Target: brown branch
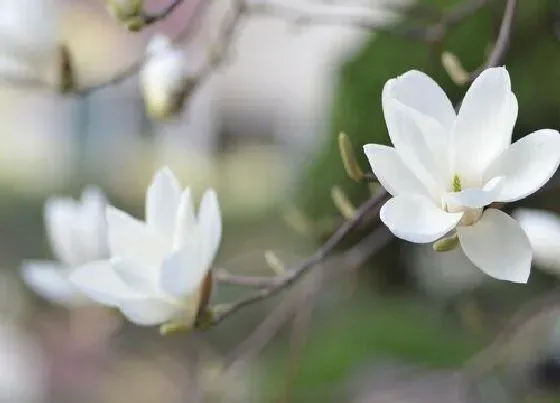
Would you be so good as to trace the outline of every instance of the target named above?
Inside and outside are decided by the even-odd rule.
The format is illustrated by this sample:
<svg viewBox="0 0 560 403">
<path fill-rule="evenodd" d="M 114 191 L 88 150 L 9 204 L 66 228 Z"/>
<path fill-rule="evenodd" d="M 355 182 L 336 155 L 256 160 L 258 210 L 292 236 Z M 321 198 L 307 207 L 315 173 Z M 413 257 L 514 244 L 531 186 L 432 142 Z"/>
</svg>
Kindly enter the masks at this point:
<svg viewBox="0 0 560 403">
<path fill-rule="evenodd" d="M 319 290 L 322 283 L 336 279 L 339 276 L 361 267 L 366 262 L 393 239 L 392 234 L 384 227 L 378 227 L 353 247 L 348 250 L 326 260 L 319 270 L 308 274 L 309 282 L 300 285 L 281 301 L 275 309 L 229 356 L 225 361 L 227 370 L 233 370 L 249 361 L 263 349 L 268 343 L 293 316 L 297 309 L 308 302 Z M 321 277 L 322 281 L 318 281 Z"/>
<path fill-rule="evenodd" d="M 180 5 L 184 3 L 184 0 L 173 0 L 168 6 L 159 12 L 154 14 L 144 14 L 143 19 L 144 17 L 144 25 L 150 25 L 156 23 L 165 19 L 173 13 L 175 9 L 179 7 Z"/>
<path fill-rule="evenodd" d="M 500 28 L 496 42 L 485 64 L 475 71 L 470 74 L 470 81 L 473 81 L 483 71 L 488 68 L 499 66 L 503 61 L 509 48 L 510 39 L 517 8 L 517 0 L 508 0 L 506 6 L 500 27 Z"/>
<path fill-rule="evenodd" d="M 245 307 L 269 298 L 276 295 L 281 291 L 291 285 L 299 279 L 311 269 L 321 263 L 327 258 L 348 234 L 362 223 L 362 220 L 373 211 L 379 211 L 382 203 L 386 200 L 387 193 L 383 188 L 379 193 L 368 200 L 359 207 L 353 219 L 344 222 L 320 248 L 310 257 L 289 270 L 285 276 L 272 277 L 270 280 L 270 286 L 262 289 L 255 293 L 232 304 L 224 306 L 217 310 L 212 321 L 212 325 L 216 325 L 234 313 Z"/>
</svg>

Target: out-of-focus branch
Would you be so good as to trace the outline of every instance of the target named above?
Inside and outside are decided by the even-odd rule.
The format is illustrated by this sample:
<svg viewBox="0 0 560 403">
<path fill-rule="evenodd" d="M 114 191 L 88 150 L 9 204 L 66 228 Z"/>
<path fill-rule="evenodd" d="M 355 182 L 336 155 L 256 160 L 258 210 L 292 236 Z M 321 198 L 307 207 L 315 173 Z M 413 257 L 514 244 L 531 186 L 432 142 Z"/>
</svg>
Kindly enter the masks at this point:
<svg viewBox="0 0 560 403">
<path fill-rule="evenodd" d="M 516 12 L 517 4 L 517 0 L 508 0 L 506 6 L 500 27 L 498 36 L 494 46 L 485 64 L 470 75 L 471 80 L 473 80 L 483 71 L 488 68 L 500 65 L 505 57 L 509 47 L 510 39 Z"/>
<path fill-rule="evenodd" d="M 406 39 L 432 43 L 441 41 L 449 29 L 453 27 L 475 13 L 484 6 L 495 0 L 476 0 L 464 1 L 458 6 L 443 14 L 438 22 L 427 26 L 409 27 L 394 26 L 381 23 L 379 17 L 369 7 L 355 7 L 326 5 L 322 4 L 314 5 L 306 5 L 299 1 L 273 0 L 263 0 L 247 6 L 250 14 L 272 16 L 288 20 L 297 24 L 314 25 L 343 25 L 400 36 Z"/>
<path fill-rule="evenodd" d="M 477 354 L 465 364 L 464 371 L 468 380 L 470 380 L 483 372 L 492 368 L 506 356 L 507 352 L 512 350 L 507 348 L 511 342 L 515 340 L 520 331 L 531 323 L 542 320 L 544 316 L 555 311 L 560 312 L 560 288 L 556 287 L 550 291 L 541 295 L 529 302 L 517 312 L 500 331 L 492 343 Z"/>
<path fill-rule="evenodd" d="M 373 210 L 378 211 L 388 195 L 384 189 L 361 205 L 357 210 L 353 219 L 344 222 L 320 248 L 310 257 L 294 267 L 288 270 L 286 276 L 271 277 L 269 284 L 257 292 L 236 302 L 217 308 L 212 321 L 212 325 L 215 325 L 241 309 L 247 306 L 269 298 L 277 294 L 294 283 L 310 270 L 323 262 L 334 250 L 349 233 L 361 224 L 364 217 L 368 216 Z M 238 283 L 243 281 L 238 279 L 234 281 Z"/>
<path fill-rule="evenodd" d="M 173 13 L 180 5 L 184 3 L 184 0 L 172 0 L 170 4 L 165 8 L 158 13 L 150 14 L 144 14 L 144 25 L 150 25 L 156 23 L 165 19 Z"/>
<path fill-rule="evenodd" d="M 113 76 L 108 80 L 85 87 L 76 89 L 73 94 L 80 96 L 86 96 L 92 93 L 110 86 L 117 85 L 136 74 L 141 70 L 146 60 L 146 56 L 142 56 L 142 58 L 132 63 L 132 64 Z M 188 39 L 195 34 L 199 26 L 198 24 L 203 17 L 203 15 L 212 0 L 197 0 L 188 18 L 184 29 L 174 38 L 174 42 L 180 42 Z M 147 18 L 155 19 L 154 22 L 162 20 L 171 14 L 184 0 L 176 0 L 161 13 Z"/>
<path fill-rule="evenodd" d="M 300 285 L 284 298 L 271 314 L 258 326 L 256 330 L 237 347 L 226 360 L 226 368 L 233 370 L 249 361 L 263 349 L 268 343 L 293 316 L 297 309 L 308 302 L 310 298 L 314 297 L 324 283 L 335 279 L 342 275 L 360 267 L 393 239 L 392 235 L 386 228 L 381 226 L 373 231 L 351 248 L 339 254 L 324 260 L 317 271 L 309 273 L 306 278 L 308 282 Z"/>
<path fill-rule="evenodd" d="M 496 41 L 486 61 L 478 68 L 471 72 L 466 71 L 461 62 L 457 56 L 449 52 L 443 52 L 442 57 L 442 64 L 452 80 L 458 85 L 465 85 L 475 80 L 485 69 L 498 66 L 503 62 L 509 47 L 510 39 L 516 12 L 517 4 L 517 0 L 507 0 L 507 2 Z"/>
</svg>

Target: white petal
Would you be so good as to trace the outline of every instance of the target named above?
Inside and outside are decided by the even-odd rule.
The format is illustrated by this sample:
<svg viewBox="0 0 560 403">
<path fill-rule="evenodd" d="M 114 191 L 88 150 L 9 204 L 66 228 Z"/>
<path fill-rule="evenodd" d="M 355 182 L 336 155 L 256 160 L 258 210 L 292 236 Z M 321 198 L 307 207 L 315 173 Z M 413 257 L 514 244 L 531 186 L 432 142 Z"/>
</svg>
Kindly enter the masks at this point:
<svg viewBox="0 0 560 403">
<path fill-rule="evenodd" d="M 394 196 L 408 194 L 416 194 L 427 195 L 427 191 L 423 184 L 416 177 L 405 165 L 400 158 L 394 148 L 375 144 L 368 144 L 363 147 L 373 172 L 380 183 L 390 194 Z"/>
<path fill-rule="evenodd" d="M 447 193 L 442 199 L 449 205 L 455 205 L 473 208 L 480 208 L 490 204 L 496 200 L 502 187 L 504 181 L 504 177 L 494 177 L 481 189 L 475 189 L 477 188 L 463 190 L 463 191 Z"/>
<path fill-rule="evenodd" d="M 201 248 L 203 249 L 202 258 L 208 265 L 212 262 L 218 250 L 220 244 L 222 232 L 222 226 L 221 215 L 217 195 L 214 190 L 210 189 L 204 193 L 200 206 L 198 218 L 198 222 L 201 239 Z"/>
<path fill-rule="evenodd" d="M 165 167 L 157 172 L 154 177 L 152 183 L 148 189 L 146 197 L 146 224 L 154 231 L 165 237 L 172 237 L 174 232 L 181 191 L 180 185 L 172 172 L 169 168 Z"/>
<path fill-rule="evenodd" d="M 164 238 L 159 236 L 149 229 L 146 224 L 109 205 L 106 210 L 106 217 L 108 226 L 109 248 L 112 257 L 118 257 L 135 262 L 140 266 L 154 267 L 155 268 L 159 267 L 164 258 L 172 247 L 166 243 Z"/>
<path fill-rule="evenodd" d="M 411 242 L 420 243 L 432 242 L 440 238 L 453 229 L 463 216 L 463 213 L 447 213 L 440 209 L 429 199 L 422 196 L 409 195 L 394 197 L 384 204 L 380 211 L 380 218 L 390 230 L 394 234 L 400 238 Z"/>
<path fill-rule="evenodd" d="M 200 248 L 196 247 L 191 247 L 176 252 L 171 256 L 165 260 L 162 267 L 160 283 L 163 291 L 176 297 L 182 297 L 191 295 L 199 289 L 205 276 L 210 268 L 201 258 L 202 257 Z"/>
<path fill-rule="evenodd" d="M 74 246 L 79 251 L 82 262 L 80 264 L 86 263 L 93 260 L 99 260 L 108 258 L 107 227 L 105 216 L 106 200 L 105 196 L 98 187 L 89 186 L 84 189 L 81 198 L 81 203 L 79 207 L 79 216 L 75 218 L 74 227 L 75 232 L 74 236 L 78 239 Z"/>
<path fill-rule="evenodd" d="M 477 267 L 490 276 L 499 279 L 519 283 L 527 283 L 530 273 L 532 253 L 530 242 L 525 233 L 516 221 L 501 211 L 494 209 L 488 209 L 483 214 L 480 220 L 472 226 L 457 227 L 457 231 L 463 251 L 467 256 Z"/>
<path fill-rule="evenodd" d="M 139 266 L 134 262 L 120 258 L 112 258 L 110 262 L 116 274 L 121 278 L 123 282 L 129 289 L 138 294 L 146 296 L 155 296 L 159 293 L 158 288 L 158 270 L 151 270 L 145 267 Z"/>
<path fill-rule="evenodd" d="M 547 270 L 556 275 L 560 275 L 560 215 L 548 211 L 540 210 L 521 209 L 515 211 L 512 215 L 518 222 L 527 235 L 531 244 L 534 253 L 533 256 L 534 262 L 539 266 Z"/>
<path fill-rule="evenodd" d="M 193 241 L 198 235 L 197 221 L 194 210 L 190 189 L 186 189 L 181 195 L 177 214 L 177 218 L 174 239 L 174 249 L 181 249 L 184 245 Z"/>
<path fill-rule="evenodd" d="M 444 181 L 449 176 L 449 172 L 443 167 L 447 165 L 446 156 L 443 152 L 441 141 L 432 141 L 430 134 L 439 132 L 431 120 L 394 99 L 383 99 L 383 106 L 386 122 L 391 140 L 402 161 L 426 187 L 430 193 L 437 197 L 440 190 L 445 186 Z"/>
<path fill-rule="evenodd" d="M 141 296 L 128 287 L 114 269 L 109 260 L 90 263 L 73 270 L 70 275 L 70 281 L 86 295 L 100 304 L 117 307 L 122 299 L 137 298 Z"/>
<path fill-rule="evenodd" d="M 511 90 L 509 74 L 504 67 L 488 69 L 481 73 L 471 86 L 464 98 L 456 122 L 452 138 L 452 145 L 454 157 L 454 173 L 466 178 L 473 178 L 480 181 L 480 176 L 486 168 L 511 142 L 511 133 L 517 117 L 517 101 Z"/>
<path fill-rule="evenodd" d="M 499 175 L 505 177 L 503 186 L 496 200 L 506 202 L 520 200 L 535 192 L 547 182 L 557 170 L 560 163 L 560 135 L 556 130 L 542 129 L 522 138 L 513 144 L 494 161 L 485 173 L 485 178 Z"/>
<path fill-rule="evenodd" d="M 171 320 L 181 312 L 181 308 L 177 305 L 173 304 L 161 299 L 155 298 L 135 298 L 122 300 L 119 307 L 123 315 L 130 321 L 141 326 L 149 326 L 162 324 Z"/>
<path fill-rule="evenodd" d="M 53 262 L 45 261 L 27 261 L 23 263 L 22 274 L 25 283 L 35 292 L 42 297 L 53 302 L 69 306 L 80 305 L 86 301 L 74 284 L 69 281 L 69 273 L 67 269 Z"/>
<path fill-rule="evenodd" d="M 84 263 L 75 245 L 79 241 L 75 236 L 73 229 L 78 216 L 79 205 L 70 198 L 65 198 L 51 197 L 45 202 L 44 216 L 46 231 L 55 257 L 61 261 L 66 265 L 72 267 Z"/>
<path fill-rule="evenodd" d="M 447 131 L 451 130 L 455 120 L 456 115 L 452 104 L 441 87 L 432 79 L 424 73 L 416 70 L 411 70 L 396 78 L 389 81 L 386 85 L 387 95 L 397 100 L 403 104 L 427 116 L 434 118 Z"/>
</svg>

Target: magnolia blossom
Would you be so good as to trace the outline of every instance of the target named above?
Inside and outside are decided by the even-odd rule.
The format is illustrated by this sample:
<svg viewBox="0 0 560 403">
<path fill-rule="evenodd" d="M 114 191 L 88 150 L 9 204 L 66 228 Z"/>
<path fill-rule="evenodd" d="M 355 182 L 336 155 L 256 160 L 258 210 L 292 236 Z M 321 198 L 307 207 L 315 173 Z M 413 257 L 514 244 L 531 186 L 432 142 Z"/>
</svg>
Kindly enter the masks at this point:
<svg viewBox="0 0 560 403">
<path fill-rule="evenodd" d="M 181 111 L 185 98 L 188 82 L 189 74 L 187 60 L 185 53 L 180 49 L 174 46 L 172 42 L 166 37 L 162 35 L 156 35 L 149 43 L 147 49 L 147 55 L 148 59 L 143 68 L 141 74 L 141 81 L 147 113 L 153 118 L 160 119 L 164 119 L 172 116 Z"/>
<path fill-rule="evenodd" d="M 107 257 L 106 223 L 104 218 L 106 201 L 104 194 L 95 187 L 89 187 L 84 190 L 80 202 L 69 198 L 52 197 L 45 203 L 44 214 L 46 230 L 52 249 L 57 261 L 26 261 L 23 265 L 23 277 L 28 286 L 41 296 L 52 301 L 67 305 L 80 305 L 89 301 L 70 281 L 69 276 L 72 269 L 91 261 L 97 261 Z"/>
<path fill-rule="evenodd" d="M 501 211 L 493 208 L 483 209 L 494 202 L 509 202 L 522 199 L 536 191 L 548 181 L 557 169 L 560 162 L 560 134 L 555 130 L 545 129 L 537 131 L 511 144 L 512 132 L 518 113 L 517 99 L 511 90 L 509 74 L 505 68 L 493 68 L 485 71 L 474 81 L 465 96 L 458 115 L 441 88 L 425 74 L 418 71 L 410 71 L 397 78 L 388 81 L 382 92 L 382 104 L 390 138 L 394 147 L 372 144 L 365 145 L 364 149 L 374 173 L 380 182 L 393 197 L 381 208 L 380 218 L 397 237 L 411 242 L 426 243 L 435 241 L 454 230 L 467 257 L 482 271 L 495 278 L 522 283 L 527 282 L 530 272 L 532 252 L 527 236 L 516 221 Z"/>
<path fill-rule="evenodd" d="M 533 249 L 534 261 L 538 266 L 554 275 L 560 275 L 560 215 L 551 212 L 528 209 L 520 209 L 515 211 L 512 215 L 519 223 L 526 233 Z"/>
<path fill-rule="evenodd" d="M 85 294 L 102 304 L 117 308 L 131 321 L 140 325 L 154 325 L 169 322 L 175 325 L 191 326 L 194 322 L 204 299 L 208 297 L 205 287 L 211 265 L 220 243 L 222 229 L 220 212 L 216 193 L 212 190 L 205 191 L 199 212 L 195 217 L 190 189 L 182 190 L 177 180 L 169 169 L 164 168 L 157 172 L 147 192 L 145 223 L 111 206 L 107 207 L 106 215 L 108 228 L 110 259 L 89 264 L 74 271 L 70 279 L 82 289 Z"/>
<path fill-rule="evenodd" d="M 45 77 L 47 67 L 56 60 L 58 46 L 60 21 L 59 10 L 55 0 L 1 0 L 0 5 L 0 75 L 8 79 L 21 80 L 39 80 Z"/>
</svg>

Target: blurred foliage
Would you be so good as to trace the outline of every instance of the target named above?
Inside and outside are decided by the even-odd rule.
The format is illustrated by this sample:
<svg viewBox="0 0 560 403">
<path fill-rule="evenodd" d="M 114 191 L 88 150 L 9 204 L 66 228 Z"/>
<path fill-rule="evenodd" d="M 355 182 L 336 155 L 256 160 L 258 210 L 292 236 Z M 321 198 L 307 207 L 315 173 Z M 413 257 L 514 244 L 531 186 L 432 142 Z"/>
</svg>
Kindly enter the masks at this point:
<svg viewBox="0 0 560 403">
<path fill-rule="evenodd" d="M 293 386 L 293 402 L 318 401 L 310 396 L 320 397 L 321 402 L 325 396 L 333 397 L 343 381 L 347 381 L 364 370 L 390 363 L 416 363 L 426 368 L 456 368 L 484 345 L 484 339 L 472 335 L 448 317 L 435 314 L 433 308 L 423 301 L 413 298 L 373 298 L 369 295 L 362 293 L 351 300 L 342 302 L 326 315 L 322 315 L 313 322 L 310 328 L 307 342 L 301 353 L 299 365 Z M 285 376 L 290 355 L 288 345 L 275 349 L 269 356 L 267 389 L 270 394 L 265 401 L 273 401 L 272 396 L 278 396 L 285 387 Z"/>
</svg>

